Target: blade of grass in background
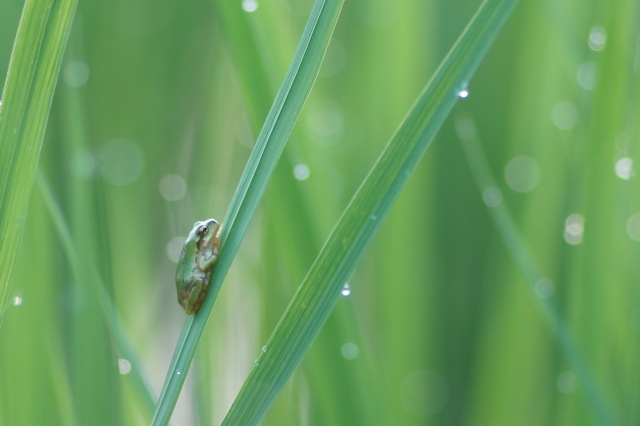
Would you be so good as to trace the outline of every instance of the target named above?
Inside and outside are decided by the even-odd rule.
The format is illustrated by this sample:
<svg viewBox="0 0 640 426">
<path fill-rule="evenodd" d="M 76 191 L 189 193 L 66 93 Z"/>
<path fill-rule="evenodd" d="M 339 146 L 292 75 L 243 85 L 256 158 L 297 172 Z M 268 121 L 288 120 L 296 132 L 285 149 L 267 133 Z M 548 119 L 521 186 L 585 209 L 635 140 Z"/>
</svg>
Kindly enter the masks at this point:
<svg viewBox="0 0 640 426">
<path fill-rule="evenodd" d="M 253 30 L 250 21 L 252 17 L 234 4 L 224 1 L 216 1 L 217 16 L 222 24 L 224 38 L 234 62 L 234 67 L 238 76 L 238 80 L 247 108 L 249 120 L 253 129 L 259 130 L 260 126 L 269 111 L 272 97 L 270 89 L 271 85 L 269 75 L 276 71 L 268 69 L 268 65 L 271 61 L 263 59 L 267 53 L 261 53 Z M 317 230 L 312 224 L 310 216 L 299 187 L 295 185 L 290 171 L 294 169 L 291 159 L 285 154 L 279 161 L 283 164 L 276 171 L 273 177 L 276 183 L 274 186 L 278 193 L 278 198 L 277 202 L 286 207 L 283 211 L 292 212 L 287 222 L 291 224 L 290 233 L 295 236 L 311 233 L 307 238 L 311 240 L 320 240 L 313 232 Z M 308 249 L 314 244 L 304 244 L 300 250 L 295 250 L 298 255 L 312 259 L 315 253 Z"/>
<path fill-rule="evenodd" d="M 266 225 L 265 259 L 268 265 L 286 264 L 286 272 L 273 273 L 278 277 L 264 276 L 264 306 L 281 306 L 286 303 L 312 263 L 322 243 L 313 214 L 318 201 L 313 202 L 307 189 L 294 176 L 297 154 L 289 147 L 283 154 L 273 175 L 268 197 L 265 203 L 265 218 L 272 218 Z M 318 345 L 317 353 L 307 355 L 308 368 L 302 373 L 308 380 L 310 393 L 314 395 L 314 405 L 327 416 L 322 422 L 336 423 L 338 414 L 342 422 L 357 421 L 344 415 L 344 405 L 348 405 L 366 425 L 383 419 L 383 404 L 369 402 L 381 400 L 381 396 L 373 380 L 375 369 L 370 365 L 359 364 L 358 368 L 338 374 L 335 365 L 331 361 L 335 353 L 334 348 L 342 345 L 343 336 L 346 330 L 358 333 L 352 304 L 346 304 L 333 313 L 333 318 L 324 325 L 325 344 Z M 234 64 L 234 69 L 252 127 L 257 133 L 270 107 L 273 77 L 277 72 L 274 68 L 275 60 L 271 51 L 260 47 L 260 35 L 272 29 L 262 27 L 255 14 L 247 13 L 233 4 L 222 0 L 216 2 L 216 15 L 221 25 L 223 38 Z M 275 310 L 265 312 L 262 328 L 265 341 L 283 312 Z M 276 424 L 288 421 L 283 418 L 284 407 L 294 407 L 297 403 L 288 398 L 280 411 L 273 407 L 270 413 Z M 272 283 L 277 280 L 288 283 L 291 291 L 284 296 L 272 288 Z M 361 387 L 367 389 L 368 399 L 352 399 L 336 395 L 336 388 L 344 395 L 356 395 Z M 287 38 L 283 36 L 277 45 L 287 45 Z M 352 375 L 352 380 L 345 382 L 345 375 Z M 299 393 L 300 385 L 295 386 L 294 394 Z M 319 96 L 317 86 L 313 94 Z M 323 196 L 334 196 L 328 191 Z"/>
<path fill-rule="evenodd" d="M 299 289 L 270 339 L 224 421 L 223 425 L 254 425 L 260 421 L 299 363 L 327 318 L 340 294 L 342 288 L 356 267 L 406 181 L 457 100 L 460 90 L 465 88 L 477 67 L 518 2 L 517 0 L 490 0 L 484 2 L 433 77 L 348 206 Z"/>
<path fill-rule="evenodd" d="M 549 292 L 549 286 L 553 284 L 545 277 L 533 256 L 527 247 L 508 208 L 502 200 L 502 195 L 495 182 L 478 136 L 474 122 L 471 118 L 462 118 L 456 122 L 457 132 L 463 145 L 467 160 L 478 188 L 482 195 L 488 207 L 488 211 L 502 239 L 504 244 L 539 301 L 545 318 L 549 325 L 558 344 L 567 359 L 574 368 L 579 379 L 584 385 L 589 407 L 600 424 L 611 425 L 619 424 L 607 398 L 596 384 L 590 369 L 576 344 L 556 302 Z"/>
<path fill-rule="evenodd" d="M 43 173 L 38 173 L 37 182 L 44 201 L 50 215 L 59 238 L 62 243 L 67 258 L 76 280 L 80 283 L 84 283 L 94 291 L 97 296 L 104 320 L 109 329 L 111 338 L 119 355 L 131 364 L 131 371 L 128 375 L 132 381 L 141 403 L 141 411 L 146 421 L 151 419 L 155 406 L 155 397 L 152 392 L 145 376 L 142 364 L 127 335 L 124 327 L 113 305 L 110 297 L 105 290 L 104 285 L 96 269 L 83 251 L 77 251 L 67 222 L 48 182 Z"/>
<path fill-rule="evenodd" d="M 0 112 L 0 307 L 4 307 L 27 212 L 30 193 L 62 57 L 77 4 L 77 0 L 27 0 L 24 7 L 3 92 Z M 4 312 L 0 308 L 0 324 Z"/>
<path fill-rule="evenodd" d="M 107 228 L 104 212 L 104 192 L 102 183 L 83 176 L 69 159 L 77 159 L 88 153 L 91 140 L 85 105 L 85 85 L 80 85 L 79 72 L 85 64 L 82 43 L 84 31 L 83 18 L 79 12 L 73 24 L 61 70 L 61 83 L 58 87 L 57 105 L 61 106 L 55 122 L 60 130 L 58 165 L 68 163 L 67 167 L 52 167 L 44 156 L 39 170 L 56 170 L 50 175 L 55 177 L 59 187 L 54 191 L 44 184 L 44 172 L 38 175 L 38 182 L 59 238 L 63 245 L 69 267 L 64 270 L 68 277 L 62 287 L 68 296 L 69 309 L 69 364 L 75 366 L 70 371 L 77 418 L 80 424 L 90 424 L 101 426 L 124 423 L 123 382 L 119 367 L 122 363 L 131 362 L 133 372 L 129 377 L 134 384 L 134 404 L 127 405 L 138 408 L 135 412 L 149 423 L 153 413 L 155 397 L 149 390 L 145 380 L 141 376 L 140 363 L 125 334 L 121 321 L 113 306 L 113 285 L 110 279 L 112 270 L 111 257 L 108 253 Z M 55 145 L 55 139 L 47 142 Z"/>
<path fill-rule="evenodd" d="M 288 137 L 314 82 L 342 6 L 343 0 L 317 0 L 314 6 L 289 70 L 260 134 L 244 172 L 225 219 L 222 235 L 223 246 L 210 287 L 208 296 L 197 314 L 188 317 L 174 354 L 154 416 L 153 425 L 167 424 L 179 395 L 201 335 L 224 278 L 235 256 L 265 189 Z"/>
</svg>

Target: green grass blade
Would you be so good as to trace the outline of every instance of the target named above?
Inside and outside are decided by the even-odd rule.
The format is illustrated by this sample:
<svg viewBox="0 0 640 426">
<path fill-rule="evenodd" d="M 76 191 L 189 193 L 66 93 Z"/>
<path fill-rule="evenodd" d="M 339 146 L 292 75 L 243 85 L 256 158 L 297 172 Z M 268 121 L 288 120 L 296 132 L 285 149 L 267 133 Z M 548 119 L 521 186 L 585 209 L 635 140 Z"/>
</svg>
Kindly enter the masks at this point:
<svg viewBox="0 0 640 426">
<path fill-rule="evenodd" d="M 274 172 L 263 212 L 268 220 L 267 233 L 264 237 L 266 251 L 263 261 L 271 265 L 286 264 L 285 274 L 266 267 L 261 286 L 265 292 L 261 298 L 264 306 L 281 306 L 283 296 L 287 302 L 291 296 L 280 295 L 278 291 L 271 291 L 271 284 L 280 280 L 293 290 L 302 279 L 315 258 L 324 241 L 319 235 L 316 217 L 323 214 L 316 209 L 323 195 L 312 191 L 293 176 L 295 167 L 301 160 L 300 146 L 304 137 L 299 130 L 305 126 L 301 120 L 296 139 L 296 146 L 285 149 Z M 320 416 L 317 421 L 324 424 L 335 424 L 337 416 L 346 424 L 360 417 L 363 424 L 371 424 L 384 418 L 382 396 L 372 380 L 378 370 L 373 366 L 360 364 L 355 371 L 348 372 L 349 384 L 345 386 L 345 376 L 336 373 L 336 366 L 331 363 L 334 348 L 342 343 L 343 336 L 348 333 L 358 334 L 352 304 L 346 303 L 332 313 L 332 318 L 324 324 L 323 333 L 324 339 L 316 343 L 314 352 L 307 354 L 307 368 L 300 372 L 309 385 L 307 392 L 314 395 L 314 411 L 322 411 L 326 417 Z M 276 74 L 274 54 L 267 49 L 261 49 L 261 34 L 272 33 L 277 24 L 268 25 L 253 13 L 246 13 L 235 5 L 224 0 L 215 1 L 216 14 L 227 51 L 232 59 L 236 76 L 251 127 L 257 132 L 268 113 L 273 91 L 272 76 Z M 284 424 L 292 421 L 283 417 L 290 413 L 295 418 L 304 415 L 296 398 L 281 398 L 281 404 L 273 406 L 262 423 Z M 262 315 L 260 340 L 266 340 L 282 314 L 281 310 L 272 309 Z M 367 389 L 367 401 L 363 398 L 356 402 L 349 399 L 361 389 Z M 281 34 L 275 45 L 287 45 L 288 36 Z M 317 87 L 316 98 L 326 96 L 327 91 Z M 344 405 L 359 416 L 345 415 Z M 301 388 L 299 382 L 293 385 L 295 395 Z M 199 400 L 200 405 L 210 404 L 210 400 Z M 329 190 L 323 197 L 335 197 Z"/>
<path fill-rule="evenodd" d="M 293 299 L 224 420 L 222 425 L 257 425 L 299 363 L 326 320 L 340 294 L 341 289 L 352 273 L 406 181 L 457 100 L 459 90 L 466 86 L 490 46 L 518 2 L 517 0 L 489 0 L 484 2 L 441 65 L 351 201 Z"/>
<path fill-rule="evenodd" d="M 28 208 L 28 202 L 55 86 L 64 50 L 78 0 L 27 0 L 24 7 L 3 92 L 0 116 L 0 307 L 5 305 L 11 278 Z M 2 311 L 0 311 L 0 324 L 2 320 Z"/>
<path fill-rule="evenodd" d="M 536 297 L 540 304 L 544 315 L 562 352 L 575 370 L 580 381 L 584 386 L 586 396 L 589 401 L 589 407 L 600 425 L 614 425 L 619 424 L 610 405 L 609 400 L 596 383 L 590 369 L 574 339 L 573 334 L 566 323 L 554 298 L 546 298 Z M 508 251 L 514 260 L 531 289 L 536 295 L 536 284 L 545 277 L 536 260 L 525 243 L 507 206 L 502 202 L 497 205 L 488 207 L 488 211 Z M 489 164 L 475 130 L 475 125 L 470 118 L 466 118 L 457 122 L 465 127 L 464 137 L 459 134 L 470 167 L 477 186 L 481 193 L 490 188 L 497 189 Z"/>
<path fill-rule="evenodd" d="M 130 362 L 132 368 L 129 376 L 142 404 L 141 411 L 148 422 L 151 418 L 155 407 L 155 397 L 143 372 L 143 366 L 126 333 L 123 325 L 114 307 L 95 266 L 92 265 L 90 260 L 76 249 L 69 227 L 60 207 L 44 174 L 37 173 L 37 182 L 43 198 L 63 247 L 76 280 L 81 283 L 86 283 L 97 295 L 101 310 L 115 347 L 119 355 Z"/>
<path fill-rule="evenodd" d="M 270 81 L 269 75 L 276 73 L 268 67 L 274 61 L 270 58 L 265 58 L 268 53 L 261 53 L 255 35 L 256 31 L 252 26 L 252 16 L 243 11 L 235 5 L 223 0 L 215 2 L 218 17 L 229 53 L 232 58 L 251 127 L 257 132 L 269 110 L 271 100 Z M 316 254 L 315 250 L 309 250 L 315 245 L 319 246 L 321 241 L 314 232 L 315 228 L 312 222 L 309 212 L 310 207 L 306 203 L 300 188 L 295 182 L 291 172 L 295 168 L 293 163 L 286 151 L 279 161 L 281 165 L 275 171 L 273 176 L 274 184 L 273 191 L 278 203 L 287 217 L 285 221 L 291 225 L 286 230 L 294 239 L 299 235 L 307 234 L 309 243 L 298 247 L 294 251 L 295 255 L 310 263 Z"/>
<path fill-rule="evenodd" d="M 255 145 L 223 223 L 224 227 L 221 237 L 223 245 L 210 287 L 208 296 L 200 309 L 194 316 L 187 319 L 173 357 L 156 410 L 153 425 L 166 425 L 174 408 L 205 325 L 223 281 L 244 236 L 290 133 L 314 82 L 342 6 L 344 0 L 317 0 L 313 8 L 290 67 Z"/>
</svg>

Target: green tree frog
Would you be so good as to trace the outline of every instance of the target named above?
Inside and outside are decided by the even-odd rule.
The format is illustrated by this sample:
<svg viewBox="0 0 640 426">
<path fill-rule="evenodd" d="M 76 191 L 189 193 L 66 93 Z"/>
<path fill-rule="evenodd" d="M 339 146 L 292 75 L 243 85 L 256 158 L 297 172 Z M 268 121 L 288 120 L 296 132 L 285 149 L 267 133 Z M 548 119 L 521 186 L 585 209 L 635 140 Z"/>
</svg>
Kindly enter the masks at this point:
<svg viewBox="0 0 640 426">
<path fill-rule="evenodd" d="M 220 246 L 219 234 L 222 226 L 214 219 L 196 222 L 183 247 L 177 267 L 176 282 L 178 301 L 188 315 L 193 314 L 199 309 L 207 293 L 211 278 L 213 265 L 217 262 Z"/>
</svg>

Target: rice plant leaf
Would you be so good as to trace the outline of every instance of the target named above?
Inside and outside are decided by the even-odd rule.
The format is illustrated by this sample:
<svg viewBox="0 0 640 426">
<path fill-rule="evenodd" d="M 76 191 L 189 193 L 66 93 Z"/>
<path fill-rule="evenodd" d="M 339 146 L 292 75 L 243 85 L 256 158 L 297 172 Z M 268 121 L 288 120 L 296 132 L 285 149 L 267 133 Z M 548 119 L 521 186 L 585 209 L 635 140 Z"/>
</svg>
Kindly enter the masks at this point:
<svg viewBox="0 0 640 426">
<path fill-rule="evenodd" d="M 584 389 L 586 397 L 589 401 L 589 408 L 600 425 L 615 425 L 620 424 L 610 403 L 610 399 L 597 385 L 590 368 L 574 338 L 573 334 L 567 324 L 555 299 L 549 296 L 536 298 L 542 310 L 544 318 L 547 322 L 559 347 L 574 369 Z M 538 263 L 525 242 L 508 207 L 503 201 L 498 204 L 488 206 L 488 212 L 495 225 L 504 244 L 531 289 L 533 294 L 537 294 L 536 285 L 545 277 Z M 480 192 L 484 193 L 487 189 L 498 191 L 492 172 L 477 133 L 475 125 L 472 119 L 467 117 L 460 120 L 466 129 L 465 134 L 459 134 L 472 175 Z"/>
<path fill-rule="evenodd" d="M 216 13 L 228 51 L 233 60 L 234 68 L 246 108 L 248 118 L 252 128 L 257 132 L 268 113 L 272 97 L 271 82 L 275 73 L 271 65 L 275 61 L 265 52 L 260 53 L 259 39 L 252 14 L 245 13 L 236 5 L 225 0 L 215 1 Z M 280 206 L 288 226 L 286 230 L 295 241 L 296 236 L 304 235 L 308 244 L 303 244 L 296 247 L 293 254 L 299 258 L 299 262 L 310 264 L 313 260 L 322 241 L 317 235 L 316 229 L 313 225 L 310 212 L 311 206 L 308 205 L 300 187 L 291 173 L 295 165 L 286 150 L 279 160 L 280 165 L 275 171 L 272 177 L 274 184 L 272 191 L 274 203 Z"/>
<path fill-rule="evenodd" d="M 25 222 L 30 194 L 47 120 L 64 50 L 78 0 L 26 0 L 24 7 L 13 50 L 0 106 L 0 307 L 5 305 L 15 261 Z M 0 324 L 2 320 L 2 311 L 0 311 Z"/>
<path fill-rule="evenodd" d="M 119 356 L 129 361 L 131 365 L 131 371 L 128 375 L 142 403 L 141 411 L 146 421 L 150 420 L 155 408 L 155 396 L 152 391 L 143 369 L 143 365 L 134 349 L 111 299 L 106 290 L 103 282 L 95 266 L 82 252 L 77 250 L 68 224 L 44 173 L 38 172 L 37 177 L 37 183 L 43 199 L 51 217 L 56 231 L 61 242 L 75 279 L 79 282 L 83 282 L 96 293 L 105 323 L 109 330 L 111 338 Z"/>
<path fill-rule="evenodd" d="M 194 315 L 187 318 L 174 354 L 156 409 L 153 425 L 164 425 L 168 422 L 177 400 L 207 320 L 218 293 L 268 183 L 289 135 L 315 80 L 342 6 L 344 0 L 317 0 L 313 8 L 290 67 L 255 145 L 223 223 L 224 227 L 221 235 L 222 247 L 207 297 L 199 311 Z"/>
<path fill-rule="evenodd" d="M 258 424 L 303 357 L 333 308 L 343 286 L 353 272 L 412 171 L 455 104 L 461 89 L 465 88 L 488 49 L 517 4 L 518 0 L 486 0 L 472 19 L 406 117 L 404 121 L 349 204 L 304 280 L 268 342 L 222 424 L 226 426 Z"/>
</svg>

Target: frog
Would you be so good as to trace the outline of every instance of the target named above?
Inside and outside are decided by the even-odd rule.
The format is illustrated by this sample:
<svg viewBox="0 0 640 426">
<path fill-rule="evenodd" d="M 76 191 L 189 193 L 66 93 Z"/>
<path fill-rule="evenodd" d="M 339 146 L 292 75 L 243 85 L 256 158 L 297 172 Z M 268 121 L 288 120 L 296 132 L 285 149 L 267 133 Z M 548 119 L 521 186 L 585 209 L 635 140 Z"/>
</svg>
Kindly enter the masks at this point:
<svg viewBox="0 0 640 426">
<path fill-rule="evenodd" d="M 218 258 L 220 247 L 219 235 L 222 227 L 215 219 L 209 219 L 202 221 L 196 221 L 185 242 L 178 262 L 176 274 L 176 288 L 179 303 L 188 315 L 194 314 L 200 307 L 206 296 L 211 278 L 213 268 Z"/>
</svg>

